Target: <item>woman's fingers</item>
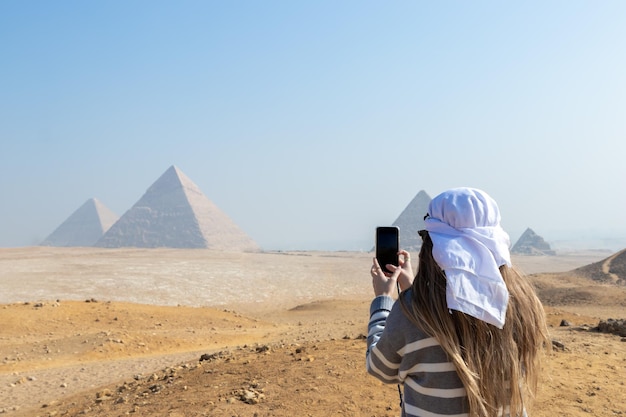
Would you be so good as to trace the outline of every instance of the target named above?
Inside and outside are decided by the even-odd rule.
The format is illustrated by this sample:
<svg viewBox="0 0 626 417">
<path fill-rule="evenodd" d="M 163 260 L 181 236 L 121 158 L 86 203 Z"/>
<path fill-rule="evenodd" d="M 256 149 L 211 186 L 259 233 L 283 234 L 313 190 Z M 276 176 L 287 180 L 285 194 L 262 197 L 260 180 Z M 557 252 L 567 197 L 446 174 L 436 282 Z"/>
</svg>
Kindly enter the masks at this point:
<svg viewBox="0 0 626 417">
<path fill-rule="evenodd" d="M 374 277 L 374 275 L 378 275 L 382 273 L 382 269 L 379 264 L 377 259 L 373 257 L 373 261 L 371 271 L 371 273 Z"/>
<path fill-rule="evenodd" d="M 391 274 L 385 273 L 380 266 L 376 259 L 374 258 L 371 270 L 373 288 L 376 296 L 383 295 L 387 295 L 391 296 L 393 292 L 397 278 L 397 273 Z M 398 270 L 401 268 L 397 268 Z"/>
<path fill-rule="evenodd" d="M 402 255 L 403 259 L 402 258 L 403 264 L 409 262 L 410 262 L 410 254 L 408 251 L 404 250 L 400 250 L 398 253 L 398 255 Z"/>
</svg>

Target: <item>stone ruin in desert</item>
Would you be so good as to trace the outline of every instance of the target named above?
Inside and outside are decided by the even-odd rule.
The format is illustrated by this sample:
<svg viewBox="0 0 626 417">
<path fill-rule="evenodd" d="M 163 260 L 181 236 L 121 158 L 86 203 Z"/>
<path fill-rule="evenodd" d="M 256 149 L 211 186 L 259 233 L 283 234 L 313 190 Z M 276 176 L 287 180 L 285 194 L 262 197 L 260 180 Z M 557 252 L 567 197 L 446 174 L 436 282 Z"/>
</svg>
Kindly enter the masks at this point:
<svg viewBox="0 0 626 417">
<path fill-rule="evenodd" d="M 511 249 L 511 253 L 523 255 L 556 255 L 555 251 L 551 249 L 550 245 L 540 236 L 535 233 L 531 228 L 527 228 Z"/>
<path fill-rule="evenodd" d="M 91 198 L 73 213 L 55 230 L 40 244 L 43 246 L 57 246 L 62 247 L 85 246 L 93 246 L 103 235 L 120 217 L 109 209 L 97 199 Z"/>
<path fill-rule="evenodd" d="M 152 248 L 162 247 L 177 248 L 206 248 L 220 250 L 245 251 L 255 251 L 259 249 L 256 243 L 246 234 L 224 213 L 202 193 L 198 186 L 175 166 L 171 166 L 164 174 L 154 182 L 132 208 L 105 229 L 94 239 L 94 235 L 90 234 L 88 239 L 81 239 L 93 225 L 85 220 L 81 222 L 67 220 L 64 224 L 68 223 L 66 235 L 73 237 L 64 240 L 47 238 L 44 242 L 51 246 L 93 246 L 110 248 L 129 247 Z"/>
</svg>

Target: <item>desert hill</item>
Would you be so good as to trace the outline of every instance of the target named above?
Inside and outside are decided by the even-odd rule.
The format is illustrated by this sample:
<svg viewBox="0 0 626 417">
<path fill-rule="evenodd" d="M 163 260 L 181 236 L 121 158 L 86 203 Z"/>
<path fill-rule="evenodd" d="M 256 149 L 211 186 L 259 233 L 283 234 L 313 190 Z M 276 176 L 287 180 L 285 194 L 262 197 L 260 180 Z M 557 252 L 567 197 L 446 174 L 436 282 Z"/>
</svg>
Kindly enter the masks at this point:
<svg viewBox="0 0 626 417">
<path fill-rule="evenodd" d="M 609 284 L 599 284 L 594 282 L 589 278 L 585 278 L 573 273 L 548 273 L 550 274 L 532 275 L 531 277 L 541 301 L 547 306 L 563 307 L 574 312 L 582 312 L 596 309 L 603 305 L 606 307 L 607 317 L 619 317 L 626 316 L 626 287 Z"/>
<path fill-rule="evenodd" d="M 626 285 L 626 249 L 618 252 L 601 261 L 576 269 L 574 272 L 598 282 L 605 283 L 612 283 L 622 285 Z"/>
<path fill-rule="evenodd" d="M 531 275 L 539 296 L 545 305 L 558 306 L 575 306 L 579 310 L 599 305 L 616 306 L 615 317 L 626 316 L 626 249 L 604 259 L 567 272 L 537 274 Z"/>
<path fill-rule="evenodd" d="M 90 298 L 67 300 L 60 291 L 58 300 L 11 301 L 0 306 L 0 414 L 13 417 L 32 416 L 276 416 L 399 416 L 397 386 L 382 384 L 365 373 L 365 336 L 371 292 L 367 271 L 372 255 L 351 253 L 231 254 L 198 250 L 114 250 L 37 248 L 0 251 L 2 282 L 11 282 L 3 296 L 19 289 L 19 280 L 11 281 L 11 274 L 21 277 L 22 285 L 50 293 L 53 288 L 64 288 L 61 278 L 50 281 L 45 271 L 83 285 L 82 291 L 99 290 Z M 559 347 L 548 355 L 538 397 L 529 415 L 543 417 L 562 415 L 577 417 L 626 415 L 623 374 L 626 355 L 626 344 L 620 336 L 592 331 L 600 320 L 623 315 L 626 286 L 598 282 L 580 273 L 558 271 L 559 256 L 549 257 L 555 272 L 531 274 L 545 305 L 552 338 Z M 119 301 L 132 290 L 142 292 L 138 286 L 129 286 L 146 267 L 159 278 L 152 285 L 161 286 L 172 295 L 210 292 L 225 303 L 219 306 L 156 305 Z M 115 274 L 115 285 L 94 286 Z M 150 299 L 165 301 L 162 295 L 151 294 Z M 215 279 L 205 271 L 219 269 Z M 238 289 L 228 298 L 234 281 Z M 273 297 L 260 297 L 268 289 Z M 528 257 L 533 264 L 543 259 Z M 571 259 L 563 261 L 570 271 Z M 256 302 L 246 296 L 255 292 Z M 516 258 L 522 265 L 528 258 Z M 564 319 L 571 325 L 559 326 Z"/>
</svg>

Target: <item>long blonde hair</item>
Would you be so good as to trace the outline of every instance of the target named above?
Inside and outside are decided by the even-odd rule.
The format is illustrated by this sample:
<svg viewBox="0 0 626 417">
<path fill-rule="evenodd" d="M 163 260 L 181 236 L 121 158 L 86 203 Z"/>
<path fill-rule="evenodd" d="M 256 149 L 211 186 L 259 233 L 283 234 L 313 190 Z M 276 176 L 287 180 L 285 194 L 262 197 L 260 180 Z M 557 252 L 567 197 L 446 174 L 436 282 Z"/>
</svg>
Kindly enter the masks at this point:
<svg viewBox="0 0 626 417">
<path fill-rule="evenodd" d="M 470 417 L 496 417 L 510 406 L 510 416 L 521 416 L 536 392 L 542 347 L 550 346 L 543 307 L 528 280 L 514 269 L 505 265 L 500 270 L 510 295 L 505 326 L 501 329 L 458 311 L 448 309 L 446 301 L 446 284 L 445 273 L 439 268 L 432 255 L 432 242 L 427 232 L 423 232 L 423 242 L 419 258 L 419 267 L 412 286 L 412 296 L 409 303 L 405 297 L 400 297 L 403 311 L 414 324 L 430 335 L 436 338 L 455 366 L 458 374 L 466 389 L 470 408 Z"/>
</svg>

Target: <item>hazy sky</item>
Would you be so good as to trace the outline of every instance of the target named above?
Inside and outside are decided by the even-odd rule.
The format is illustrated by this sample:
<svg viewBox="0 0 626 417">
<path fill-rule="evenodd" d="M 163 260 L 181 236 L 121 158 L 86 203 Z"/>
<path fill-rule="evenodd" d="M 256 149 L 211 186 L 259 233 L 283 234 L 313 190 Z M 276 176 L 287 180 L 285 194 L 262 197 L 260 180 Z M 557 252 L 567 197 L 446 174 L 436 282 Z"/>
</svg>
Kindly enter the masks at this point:
<svg viewBox="0 0 626 417">
<path fill-rule="evenodd" d="M 0 1 L 0 247 L 38 244 L 89 198 L 95 197 L 121 216 L 171 164 L 178 166 L 207 196 L 265 249 L 371 249 L 374 226 L 391 223 L 422 188 L 432 197 L 449 187 L 470 186 L 484 189 L 500 203 L 504 226 L 514 239 L 529 226 L 549 241 L 565 234 L 582 237 L 626 237 L 626 2 L 620 1 L 438 2 L 413 1 L 10 1 Z"/>
</svg>

